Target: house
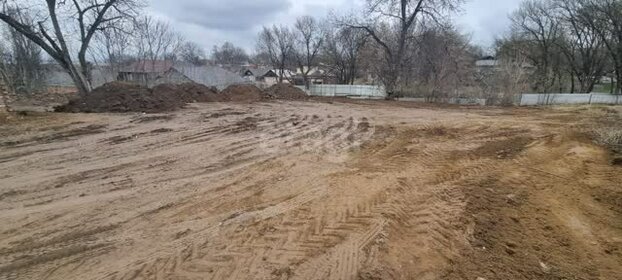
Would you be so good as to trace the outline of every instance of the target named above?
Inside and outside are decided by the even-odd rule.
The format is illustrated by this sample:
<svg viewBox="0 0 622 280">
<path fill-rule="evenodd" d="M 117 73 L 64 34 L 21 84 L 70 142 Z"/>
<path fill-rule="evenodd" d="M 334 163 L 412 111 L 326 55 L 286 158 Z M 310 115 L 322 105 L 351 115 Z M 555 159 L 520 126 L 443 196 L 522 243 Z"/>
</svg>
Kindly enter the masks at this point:
<svg viewBox="0 0 622 280">
<path fill-rule="evenodd" d="M 499 66 L 501 62 L 494 57 L 492 56 L 486 56 L 481 59 L 476 61 L 475 64 L 477 70 L 481 72 L 493 69 Z"/>
<path fill-rule="evenodd" d="M 336 84 L 338 79 L 337 79 L 336 75 L 331 74 L 331 72 L 326 68 L 322 66 L 315 66 L 310 68 L 306 66 L 302 68 L 297 68 L 297 69 L 293 78 L 294 84 L 299 85 L 304 85 L 304 80 L 303 73 L 308 71 L 307 76 L 310 84 Z"/>
<path fill-rule="evenodd" d="M 532 69 L 536 67 L 527 62 L 509 61 L 511 63 L 507 63 L 508 61 L 496 59 L 495 57 L 491 56 L 487 56 L 480 59 L 475 62 L 476 69 L 481 72 L 481 71 L 494 70 L 498 69 L 504 65 L 520 66 L 521 68 L 528 69 Z"/>
<path fill-rule="evenodd" d="M 278 82 L 278 76 L 274 70 L 270 68 L 262 67 L 255 68 L 244 68 L 241 73 L 243 78 L 252 82 L 258 82 L 267 84 L 272 85 Z"/>
<path fill-rule="evenodd" d="M 153 86 L 154 82 L 161 76 L 165 73 L 169 72 L 174 66 L 174 62 L 169 60 L 142 60 L 131 63 L 127 66 L 122 68 L 118 73 L 118 80 L 123 81 L 136 83 L 148 86 Z"/>
<path fill-rule="evenodd" d="M 268 87 L 273 85 L 279 82 L 280 76 L 281 71 L 278 69 L 274 69 L 266 67 L 245 67 L 240 72 L 240 76 L 247 81 L 254 82 L 257 86 L 262 87 Z M 288 84 L 294 75 L 291 71 L 286 69 L 283 73 L 283 82 Z"/>
</svg>

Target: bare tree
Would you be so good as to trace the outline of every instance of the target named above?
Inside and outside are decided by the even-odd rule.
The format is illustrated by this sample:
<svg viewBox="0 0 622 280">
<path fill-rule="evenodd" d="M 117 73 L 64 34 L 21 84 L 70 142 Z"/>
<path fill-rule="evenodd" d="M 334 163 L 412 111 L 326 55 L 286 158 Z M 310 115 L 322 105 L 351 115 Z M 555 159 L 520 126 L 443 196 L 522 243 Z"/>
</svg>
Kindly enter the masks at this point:
<svg viewBox="0 0 622 280">
<path fill-rule="evenodd" d="M 324 31 L 313 17 L 308 16 L 304 16 L 297 19 L 294 28 L 295 32 L 294 57 L 297 65 L 300 70 L 304 85 L 308 89 L 310 85 L 310 82 L 308 78 L 309 74 L 318 64 L 318 56 L 324 41 Z"/>
<path fill-rule="evenodd" d="M 149 63 L 155 63 L 159 60 L 171 60 L 176 58 L 176 54 L 179 50 L 183 43 L 183 38 L 177 33 L 173 29 L 168 23 L 158 20 L 148 16 L 145 16 L 135 22 L 136 27 L 135 32 L 138 56 L 142 60 Z"/>
<path fill-rule="evenodd" d="M 193 42 L 186 42 L 181 46 L 180 51 L 180 56 L 182 61 L 190 63 L 196 66 L 199 66 L 204 64 L 206 57 L 205 52 L 203 48 L 197 44 Z"/>
<path fill-rule="evenodd" d="M 515 97 L 518 96 L 528 89 L 529 85 L 528 81 L 530 74 L 525 66 L 527 59 L 521 55 L 511 60 L 501 60 L 499 67 L 494 76 L 495 81 L 494 82 L 495 88 L 494 92 L 498 93 L 497 99 L 499 104 L 504 105 L 511 105 L 515 102 Z"/>
<path fill-rule="evenodd" d="M 579 92 L 588 93 L 592 91 L 595 85 L 603 75 L 607 64 L 607 56 L 603 41 L 596 31 L 583 21 L 580 16 L 584 8 L 581 1 L 575 0 L 556 0 L 556 5 L 558 12 L 558 19 L 561 23 L 563 35 L 563 40 L 557 40 L 559 47 L 566 58 L 568 71 L 571 73 L 571 92 L 575 92 L 575 78 L 579 83 Z"/>
<path fill-rule="evenodd" d="M 425 89 L 427 97 L 432 99 L 442 97 L 449 97 L 450 94 L 459 94 L 458 91 L 462 89 L 472 82 L 475 60 L 475 55 L 472 47 L 467 37 L 461 34 L 451 26 L 449 25 L 431 27 L 421 32 L 418 36 L 418 42 L 416 46 L 413 50 L 414 54 L 414 59 L 410 69 L 406 70 L 412 76 L 418 87 Z"/>
<path fill-rule="evenodd" d="M 135 25 L 130 22 L 125 22 L 121 23 L 117 23 L 117 28 L 109 28 L 101 30 L 95 37 L 93 46 L 90 51 L 93 62 L 97 64 L 102 63 L 109 68 L 110 73 L 116 73 L 128 62 L 134 58 L 134 48 L 132 45 L 135 41 L 134 31 Z"/>
<path fill-rule="evenodd" d="M 347 27 L 342 27 L 344 28 L 335 29 L 334 32 L 326 31 L 326 38 L 323 50 L 323 59 L 332 70 L 334 73 L 338 74 L 339 81 L 344 84 L 353 84 L 358 74 L 359 63 L 358 62 L 361 50 L 367 41 L 368 37 L 367 33 L 360 29 L 356 29 Z"/>
<path fill-rule="evenodd" d="M 88 79 L 89 74 L 89 64 L 86 59 L 87 52 L 95 34 L 100 30 L 113 27 L 115 22 L 133 14 L 137 4 L 136 0 L 76 0 L 68 1 L 46 0 L 44 4 L 34 4 L 27 1 L 3 0 L 2 12 L 0 12 L 0 19 L 40 47 L 57 62 L 70 75 L 76 86 L 81 93 L 87 93 L 93 90 Z M 41 14 L 42 16 L 34 20 L 37 22 L 36 26 L 10 14 L 10 10 L 23 10 L 30 9 L 38 10 L 32 14 Z M 77 32 L 78 45 L 76 54 L 71 53 L 70 37 L 73 30 Z M 72 30 L 61 24 L 65 22 L 74 22 L 78 25 Z M 78 57 L 79 67 L 74 63 L 73 57 Z"/>
<path fill-rule="evenodd" d="M 552 1 L 546 0 L 542 1 L 534 0 L 528 0 L 521 3 L 519 10 L 514 13 L 511 17 L 513 25 L 513 31 L 517 33 L 519 38 L 523 39 L 531 47 L 523 49 L 527 52 L 522 55 L 528 58 L 537 68 L 535 75 L 536 82 L 535 89 L 545 93 L 550 92 L 554 87 L 561 68 L 560 61 L 561 55 L 558 48 L 562 33 L 561 24 L 554 13 L 555 11 Z"/>
<path fill-rule="evenodd" d="M 267 53 L 267 52 L 256 50 L 254 54 L 253 52 L 253 55 L 249 57 L 249 62 L 253 64 L 262 65 L 272 65 L 271 59 Z"/>
<path fill-rule="evenodd" d="M 612 60 L 617 83 L 615 91 L 616 94 L 622 94 L 622 2 L 615 0 L 586 0 L 582 2 L 582 7 L 579 13 L 577 13 L 577 19 L 590 27 L 600 38 L 607 49 Z"/>
<path fill-rule="evenodd" d="M 3 42 L 1 45 L 0 73 L 6 87 L 10 92 L 17 93 L 32 93 L 41 88 L 43 83 L 43 78 L 41 48 L 11 27 L 5 25 L 2 36 Z M 14 16 L 26 22 L 30 21 L 28 15 L 23 14 L 19 11 L 14 11 Z"/>
<path fill-rule="evenodd" d="M 444 12 L 456 10 L 458 6 L 463 0 L 367 0 L 367 7 L 366 21 L 357 20 L 351 21 L 346 21 L 345 24 L 350 27 L 365 30 L 378 45 L 383 54 L 385 66 L 380 76 L 390 96 L 394 94 L 397 89 L 398 84 L 403 77 L 404 70 L 408 63 L 406 59 L 407 51 L 414 42 L 414 38 L 413 33 L 416 26 L 426 20 L 430 20 L 433 22 L 438 22 Z"/>
<path fill-rule="evenodd" d="M 269 59 L 273 67 L 279 70 L 279 83 L 283 83 L 286 67 L 292 55 L 294 40 L 294 36 L 290 29 L 285 26 L 278 26 L 274 25 L 272 28 L 264 27 L 259 36 L 257 44 L 257 49 L 258 53 L 265 53 Z"/>
<path fill-rule="evenodd" d="M 212 59 L 216 64 L 225 65 L 241 65 L 249 61 L 249 57 L 245 50 L 229 42 L 225 42 L 222 46 L 218 47 L 219 46 L 214 46 L 212 52 Z"/>
</svg>

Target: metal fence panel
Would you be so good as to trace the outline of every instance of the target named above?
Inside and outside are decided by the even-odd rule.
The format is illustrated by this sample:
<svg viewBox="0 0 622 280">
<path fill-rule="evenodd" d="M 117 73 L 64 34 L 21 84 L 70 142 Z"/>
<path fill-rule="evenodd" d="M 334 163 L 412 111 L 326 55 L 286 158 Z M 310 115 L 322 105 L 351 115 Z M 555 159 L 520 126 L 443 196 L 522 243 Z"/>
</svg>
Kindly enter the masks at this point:
<svg viewBox="0 0 622 280">
<path fill-rule="evenodd" d="M 557 94 L 522 94 L 520 102 L 520 106 L 552 105 L 561 105 L 584 104 L 608 104 L 613 105 L 618 104 L 622 104 L 622 97 L 618 95 L 602 94 L 571 94 L 559 93 Z"/>
<path fill-rule="evenodd" d="M 311 85 L 308 90 L 303 86 L 297 86 L 306 91 L 310 95 L 314 96 L 337 97 L 350 97 L 373 98 L 386 98 L 386 92 L 383 87 L 378 86 L 362 85 L 348 85 L 324 84 L 322 85 Z"/>
</svg>

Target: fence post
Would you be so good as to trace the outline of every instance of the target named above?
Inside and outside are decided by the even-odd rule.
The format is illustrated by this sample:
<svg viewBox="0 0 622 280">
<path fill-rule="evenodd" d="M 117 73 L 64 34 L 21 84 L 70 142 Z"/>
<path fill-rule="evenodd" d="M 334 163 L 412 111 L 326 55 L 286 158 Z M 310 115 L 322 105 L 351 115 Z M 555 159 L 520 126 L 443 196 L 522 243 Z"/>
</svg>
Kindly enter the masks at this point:
<svg viewBox="0 0 622 280">
<path fill-rule="evenodd" d="M 591 92 L 590 94 L 588 104 L 591 105 L 592 103 L 592 98 L 593 94 Z"/>
<path fill-rule="evenodd" d="M 550 95 L 549 94 L 545 94 L 546 99 L 545 97 L 546 102 L 545 100 L 545 105 L 548 105 L 546 106 L 551 105 L 549 103 Z"/>
</svg>

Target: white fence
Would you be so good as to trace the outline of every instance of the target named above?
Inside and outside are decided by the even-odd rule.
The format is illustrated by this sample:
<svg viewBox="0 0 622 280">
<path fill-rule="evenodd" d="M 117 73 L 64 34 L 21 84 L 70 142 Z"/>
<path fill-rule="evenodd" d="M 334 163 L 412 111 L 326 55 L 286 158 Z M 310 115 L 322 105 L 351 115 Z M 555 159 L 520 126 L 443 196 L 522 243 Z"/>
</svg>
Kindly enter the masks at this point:
<svg viewBox="0 0 622 280">
<path fill-rule="evenodd" d="M 483 106 L 487 105 L 488 99 L 480 98 L 436 98 L 436 99 L 421 97 L 403 97 L 401 98 L 397 98 L 398 101 L 414 102 L 429 103 L 442 103 L 462 105 L 478 105 Z"/>
<path fill-rule="evenodd" d="M 520 102 L 520 106 L 550 105 L 587 104 L 597 104 L 622 105 L 622 96 L 618 95 L 602 94 L 563 94 L 522 94 Z"/>
<path fill-rule="evenodd" d="M 338 97 L 352 97 L 376 99 L 382 99 L 386 97 L 386 92 L 383 87 L 378 86 L 362 85 L 311 85 L 308 91 L 304 86 L 297 86 L 306 91 L 310 95 L 315 96 Z"/>
</svg>

